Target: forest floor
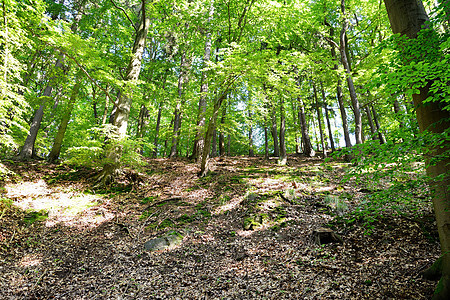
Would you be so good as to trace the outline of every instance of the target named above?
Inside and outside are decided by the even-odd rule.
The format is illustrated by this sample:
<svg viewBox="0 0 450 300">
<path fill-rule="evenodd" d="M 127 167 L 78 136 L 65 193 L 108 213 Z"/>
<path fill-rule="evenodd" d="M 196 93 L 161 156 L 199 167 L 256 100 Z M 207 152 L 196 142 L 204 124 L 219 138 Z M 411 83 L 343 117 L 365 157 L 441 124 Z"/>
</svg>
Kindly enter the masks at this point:
<svg viewBox="0 0 450 300">
<path fill-rule="evenodd" d="M 432 212 L 429 203 L 423 204 L 423 210 L 409 217 L 387 212 L 368 229 L 361 220 L 346 222 L 350 213 L 372 192 L 364 186 L 342 181 L 347 164 L 337 161 L 324 164 L 321 159 L 290 156 L 288 166 L 278 166 L 276 161 L 259 158 L 239 157 L 212 159 L 210 176 L 197 178 L 198 166 L 186 160 L 153 159 L 148 161 L 141 173 L 126 172 L 110 190 L 92 190 L 92 180 L 95 170 L 33 162 L 23 163 L 3 161 L 0 166 L 11 171 L 0 180 L 0 298 L 5 299 L 430 299 L 436 283 L 425 280 L 419 274 L 440 255 Z M 166 250 L 150 251 L 143 247 L 147 241 L 164 236 L 176 235 L 181 243 L 172 244 Z M 313 233 L 321 228 L 332 229 L 342 240 L 320 245 Z"/>
</svg>

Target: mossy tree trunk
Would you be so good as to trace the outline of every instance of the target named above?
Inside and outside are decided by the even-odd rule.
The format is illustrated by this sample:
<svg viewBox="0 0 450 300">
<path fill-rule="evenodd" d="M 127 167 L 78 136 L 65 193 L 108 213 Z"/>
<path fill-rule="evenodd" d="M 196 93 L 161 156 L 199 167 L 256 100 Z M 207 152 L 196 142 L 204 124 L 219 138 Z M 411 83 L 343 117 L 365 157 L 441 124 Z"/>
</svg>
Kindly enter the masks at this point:
<svg viewBox="0 0 450 300">
<path fill-rule="evenodd" d="M 450 299 L 450 193 L 449 189 L 450 183 L 449 175 L 450 169 L 450 160 L 445 158 L 437 164 L 430 165 L 427 169 L 427 173 L 431 179 L 431 186 L 433 190 L 433 204 L 440 241 L 442 256 L 429 271 L 440 277 L 440 280 L 436 288 L 433 299 Z M 411 39 L 415 39 L 420 31 L 426 24 L 428 17 L 421 0 L 384 0 L 388 14 L 393 33 L 403 35 Z M 413 94 L 413 101 L 416 108 L 416 115 L 420 129 L 420 131 L 427 131 L 435 133 L 441 133 L 448 129 L 450 125 L 450 112 L 444 109 L 445 103 L 435 102 L 423 103 L 429 97 L 429 90 L 432 82 L 427 82 L 424 86 L 420 88 L 418 94 Z M 445 144 L 440 148 L 434 148 L 430 149 L 432 156 L 439 156 L 445 151 L 450 149 L 450 142 L 447 140 Z"/>
</svg>

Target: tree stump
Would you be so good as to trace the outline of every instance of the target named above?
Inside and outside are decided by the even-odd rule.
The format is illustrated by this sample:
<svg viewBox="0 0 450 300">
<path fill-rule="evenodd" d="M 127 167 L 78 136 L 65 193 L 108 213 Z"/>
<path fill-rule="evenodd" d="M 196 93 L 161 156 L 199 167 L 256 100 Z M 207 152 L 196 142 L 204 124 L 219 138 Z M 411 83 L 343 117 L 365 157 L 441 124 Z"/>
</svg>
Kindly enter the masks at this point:
<svg viewBox="0 0 450 300">
<path fill-rule="evenodd" d="M 333 243 L 343 243 L 343 241 L 341 237 L 332 230 L 328 228 L 321 227 L 319 228 L 314 230 L 312 234 L 312 238 L 315 243 L 319 245 Z"/>
</svg>

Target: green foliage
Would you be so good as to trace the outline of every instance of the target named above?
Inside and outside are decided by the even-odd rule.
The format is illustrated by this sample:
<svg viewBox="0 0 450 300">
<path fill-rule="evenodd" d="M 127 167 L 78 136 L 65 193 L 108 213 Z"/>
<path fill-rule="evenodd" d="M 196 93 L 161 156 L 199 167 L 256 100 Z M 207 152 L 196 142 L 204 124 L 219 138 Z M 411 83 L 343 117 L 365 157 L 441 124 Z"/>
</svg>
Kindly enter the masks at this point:
<svg viewBox="0 0 450 300">
<path fill-rule="evenodd" d="M 48 211 L 42 210 L 40 211 L 29 211 L 24 217 L 24 222 L 27 224 L 32 224 L 36 222 L 45 221 L 48 217 Z"/>
</svg>

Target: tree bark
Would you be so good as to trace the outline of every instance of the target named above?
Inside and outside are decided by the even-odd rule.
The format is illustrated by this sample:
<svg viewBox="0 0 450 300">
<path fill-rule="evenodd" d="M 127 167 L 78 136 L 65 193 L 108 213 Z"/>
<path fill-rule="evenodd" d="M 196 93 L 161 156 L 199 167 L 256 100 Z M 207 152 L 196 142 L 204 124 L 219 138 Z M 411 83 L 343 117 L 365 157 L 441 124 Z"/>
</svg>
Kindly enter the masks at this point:
<svg viewBox="0 0 450 300">
<path fill-rule="evenodd" d="M 39 108 L 35 113 L 30 128 L 29 133 L 21 150 L 18 156 L 18 160 L 29 160 L 33 158 L 35 143 L 37 136 L 44 114 L 44 109 L 47 104 L 48 100 L 51 99 L 51 94 L 56 83 L 58 75 L 53 75 L 50 79 L 48 84 L 45 89 L 42 96 L 42 100 L 41 104 Z M 54 72 L 57 73 L 61 71 L 65 57 L 61 52 L 54 67 Z"/>
<path fill-rule="evenodd" d="M 347 85 L 349 90 L 351 100 L 355 119 L 355 136 L 356 144 L 362 144 L 362 123 L 360 109 L 355 87 L 353 81 L 350 66 L 346 52 L 346 41 L 345 37 L 348 26 L 348 19 L 346 18 L 345 5 L 345 0 L 341 0 L 341 10 L 343 19 L 342 22 L 342 28 L 340 36 L 340 46 L 339 48 L 341 56 L 341 61 L 344 67 L 346 74 Z"/>
<path fill-rule="evenodd" d="M 171 150 L 169 156 L 171 158 L 177 157 L 178 153 L 178 144 L 180 135 L 182 116 L 182 109 L 184 105 L 186 100 L 184 96 L 185 85 L 188 83 L 188 71 L 190 63 L 188 59 L 186 59 L 186 52 L 184 52 L 181 57 L 180 72 L 178 82 L 178 101 L 177 101 L 174 113 L 174 121 L 173 132 L 172 145 Z"/>
<path fill-rule="evenodd" d="M 194 160 L 199 160 L 201 154 L 203 150 L 204 142 L 204 132 L 206 117 L 205 118 L 207 103 L 208 86 L 207 75 L 208 71 L 202 71 L 201 80 L 200 95 L 198 112 L 197 119 L 197 126 L 196 135 L 194 141 L 193 152 L 190 158 Z M 210 60 L 212 44 L 211 39 L 211 32 L 207 31 L 206 38 L 205 47 L 203 61 L 203 67 L 206 68 Z M 207 19 L 208 26 L 211 22 L 213 17 L 214 9 L 213 2 L 215 1 L 211 1 L 211 5 L 208 20 Z"/>
<path fill-rule="evenodd" d="M 286 123 L 284 100 L 285 99 L 281 98 L 280 105 L 280 132 L 279 136 L 280 144 L 280 156 L 278 162 L 281 165 L 286 165 L 287 161 L 287 155 L 285 139 Z"/>
<path fill-rule="evenodd" d="M 315 102 L 315 106 L 317 114 L 318 126 L 319 128 L 320 140 L 322 151 L 323 158 L 327 158 L 327 154 L 325 144 L 325 140 L 324 135 L 322 122 L 323 122 L 321 110 L 321 105 L 319 105 L 318 100 L 316 85 L 317 84 L 313 83 L 313 89 Z"/>
<path fill-rule="evenodd" d="M 448 188 L 450 184 L 449 171 L 450 173 L 450 161 L 447 157 L 435 164 L 427 167 L 427 173 L 431 178 L 431 186 L 433 190 L 433 203 L 436 219 L 441 247 L 442 255 L 440 261 L 440 274 L 441 278 L 436 288 L 433 299 L 450 299 L 450 192 Z M 428 20 L 422 1 L 412 0 L 384 0 L 393 33 L 399 33 L 406 36 L 411 39 L 415 39 L 422 28 Z M 418 94 L 413 94 L 413 99 L 416 110 L 416 115 L 420 129 L 420 131 L 427 131 L 435 133 L 441 133 L 448 129 L 450 125 L 450 112 L 444 109 L 445 103 L 436 102 L 422 103 L 428 98 L 431 82 L 428 82 L 425 86 L 421 87 Z M 450 149 L 450 142 L 447 140 L 442 146 L 442 148 L 434 148 L 430 149 L 432 155 L 437 156 Z M 438 180 L 441 175 L 442 179 Z"/>
<path fill-rule="evenodd" d="M 368 106 L 366 106 L 365 109 L 368 120 L 369 125 L 371 133 L 371 136 L 373 140 L 377 140 L 378 138 L 378 136 L 376 134 L 376 129 L 374 125 L 370 110 Z"/>
<path fill-rule="evenodd" d="M 145 0 L 142 0 L 142 11 L 140 23 L 138 30 L 136 33 L 129 64 L 128 64 L 125 77 L 125 86 L 120 94 L 113 124 L 116 128 L 116 134 L 118 139 L 122 139 L 126 137 L 128 123 L 132 101 L 131 94 L 131 87 L 127 87 L 126 84 L 128 82 L 136 81 L 139 77 L 141 69 L 141 64 L 150 21 L 150 17 L 146 13 L 145 4 Z M 120 169 L 120 157 L 121 159 L 123 149 L 119 144 L 112 148 L 106 155 L 108 159 L 99 175 L 96 178 L 98 188 L 111 182 L 115 173 Z"/>
<path fill-rule="evenodd" d="M 70 118 L 74 105 L 79 93 L 80 88 L 82 83 L 80 73 L 77 76 L 77 81 L 74 86 L 65 112 L 61 120 L 60 126 L 59 126 L 57 134 L 55 138 L 53 146 L 48 158 L 48 162 L 52 163 L 56 162 L 59 157 L 61 150 L 62 144 L 64 137 Z"/>
<path fill-rule="evenodd" d="M 223 127 L 225 123 L 226 113 L 226 104 L 225 104 L 222 109 L 222 114 L 220 124 L 221 122 L 222 127 L 220 128 L 219 137 L 219 156 L 224 156 L 225 154 L 225 138 L 224 129 Z"/>
<path fill-rule="evenodd" d="M 348 126 L 347 115 L 345 109 L 342 88 L 342 82 L 340 78 L 338 78 L 336 88 L 336 95 L 340 111 L 343 131 L 344 131 L 344 138 L 346 147 L 348 148 L 352 147 L 350 137 Z M 334 34 L 334 29 L 325 19 L 325 23 L 330 29 L 330 39 L 329 43 L 331 48 L 331 56 L 336 62 L 333 68 L 334 70 L 338 70 L 338 65 L 339 61 L 334 47 L 338 45 L 332 41 Z"/>
<path fill-rule="evenodd" d="M 271 132 L 273 140 L 274 150 L 274 155 L 275 157 L 279 157 L 280 156 L 280 152 L 278 140 L 277 124 L 277 120 L 275 108 L 272 104 L 271 111 Z"/>
<path fill-rule="evenodd" d="M 325 111 L 326 120 L 328 129 L 330 144 L 333 153 L 334 152 L 336 151 L 334 141 L 331 125 L 329 115 L 325 93 L 324 86 L 323 88 L 323 84 L 321 81 L 321 90 L 323 102 L 323 106 Z"/>
<path fill-rule="evenodd" d="M 371 105 L 371 108 L 373 116 L 377 131 L 378 136 L 378 140 L 379 138 L 381 144 L 385 144 L 386 142 L 384 135 L 381 129 L 381 127 L 379 121 L 378 115 L 373 105 Z"/>
<path fill-rule="evenodd" d="M 298 96 L 299 108 L 298 114 L 299 118 L 301 127 L 301 131 L 303 148 L 303 154 L 306 156 L 310 157 L 314 157 L 315 156 L 315 152 L 312 146 L 310 138 L 308 131 L 308 127 L 302 99 Z"/>
</svg>

